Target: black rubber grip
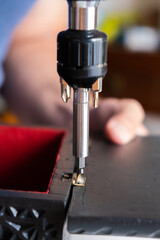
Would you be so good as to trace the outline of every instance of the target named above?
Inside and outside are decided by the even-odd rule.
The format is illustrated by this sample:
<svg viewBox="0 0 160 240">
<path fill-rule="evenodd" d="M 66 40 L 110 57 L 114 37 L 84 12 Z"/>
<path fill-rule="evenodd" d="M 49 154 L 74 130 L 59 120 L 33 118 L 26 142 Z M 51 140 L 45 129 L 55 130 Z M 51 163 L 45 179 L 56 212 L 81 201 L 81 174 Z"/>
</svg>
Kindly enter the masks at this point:
<svg viewBox="0 0 160 240">
<path fill-rule="evenodd" d="M 107 35 L 104 33 L 96 30 L 88 31 L 84 31 L 70 30 L 61 32 L 58 36 L 58 53 L 57 57 L 58 63 L 58 72 L 61 77 L 71 86 L 75 85 L 79 87 L 92 87 L 92 84 L 100 77 L 104 77 L 107 72 Z"/>
</svg>

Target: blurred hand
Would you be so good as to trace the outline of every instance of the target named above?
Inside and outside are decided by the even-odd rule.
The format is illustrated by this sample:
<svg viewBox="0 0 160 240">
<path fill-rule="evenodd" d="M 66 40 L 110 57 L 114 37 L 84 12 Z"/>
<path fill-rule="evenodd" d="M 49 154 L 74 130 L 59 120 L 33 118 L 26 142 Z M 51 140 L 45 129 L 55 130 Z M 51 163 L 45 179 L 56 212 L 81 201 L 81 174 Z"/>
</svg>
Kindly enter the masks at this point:
<svg viewBox="0 0 160 240">
<path fill-rule="evenodd" d="M 140 103 L 135 100 L 131 99 L 124 99 L 120 100 L 112 98 L 109 99 L 101 100 L 99 108 L 100 109 L 92 110 L 91 115 L 91 127 L 93 130 L 100 131 L 104 131 L 106 137 L 113 142 L 120 145 L 126 144 L 133 140 L 137 135 L 141 136 L 145 136 L 149 134 L 147 130 L 143 124 L 143 122 L 145 115 L 144 111 Z"/>
<path fill-rule="evenodd" d="M 50 125 L 56 127 L 64 127 L 68 128 L 72 127 L 72 103 L 71 99 L 67 104 L 63 103 L 60 96 L 60 88 L 59 77 L 56 71 L 56 41 L 57 33 L 65 28 L 65 24 L 67 17 L 67 9 L 63 2 L 64 1 L 43 0 L 39 0 L 36 5 L 32 9 L 14 32 L 5 65 L 6 72 L 5 91 L 9 106 L 17 115 L 21 121 L 26 123 Z M 143 124 L 144 116 L 145 115 L 142 107 L 137 101 L 129 99 L 120 100 L 116 99 L 105 99 L 100 101 L 99 109 L 90 110 L 90 125 L 92 131 L 100 131 L 105 133 L 106 137 L 116 144 L 125 144 L 132 140 L 137 135 L 147 135 L 148 133 Z"/>
</svg>

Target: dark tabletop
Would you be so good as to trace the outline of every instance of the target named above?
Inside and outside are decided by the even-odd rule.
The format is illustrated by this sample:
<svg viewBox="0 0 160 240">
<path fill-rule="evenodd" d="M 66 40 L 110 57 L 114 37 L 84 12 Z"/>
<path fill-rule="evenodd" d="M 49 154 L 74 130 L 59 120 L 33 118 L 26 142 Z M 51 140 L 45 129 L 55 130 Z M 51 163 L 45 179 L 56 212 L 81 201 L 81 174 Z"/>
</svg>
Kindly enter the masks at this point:
<svg viewBox="0 0 160 240">
<path fill-rule="evenodd" d="M 138 137 L 128 145 L 120 147 L 107 142 L 103 137 L 97 136 L 92 139 L 89 158 L 87 160 L 87 165 L 86 170 L 87 180 L 85 188 L 74 187 L 68 218 L 68 225 L 70 233 L 91 234 L 100 234 L 140 236 L 160 237 L 160 152 L 160 137 L 152 137 L 140 138 Z"/>
</svg>

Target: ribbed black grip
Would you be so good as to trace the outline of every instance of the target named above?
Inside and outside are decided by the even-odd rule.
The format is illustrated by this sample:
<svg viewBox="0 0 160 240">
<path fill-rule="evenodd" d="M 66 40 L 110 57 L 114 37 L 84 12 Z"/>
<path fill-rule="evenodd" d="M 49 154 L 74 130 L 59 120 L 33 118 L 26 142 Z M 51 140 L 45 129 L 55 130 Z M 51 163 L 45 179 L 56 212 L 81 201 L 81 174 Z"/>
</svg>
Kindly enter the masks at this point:
<svg viewBox="0 0 160 240">
<path fill-rule="evenodd" d="M 92 84 L 100 77 L 104 77 L 107 71 L 107 38 L 106 34 L 96 30 L 90 31 L 86 31 L 66 30 L 68 31 L 61 32 L 58 36 L 58 72 L 61 77 L 71 86 L 75 85 L 79 87 L 88 87 L 86 88 L 92 87 Z"/>
</svg>

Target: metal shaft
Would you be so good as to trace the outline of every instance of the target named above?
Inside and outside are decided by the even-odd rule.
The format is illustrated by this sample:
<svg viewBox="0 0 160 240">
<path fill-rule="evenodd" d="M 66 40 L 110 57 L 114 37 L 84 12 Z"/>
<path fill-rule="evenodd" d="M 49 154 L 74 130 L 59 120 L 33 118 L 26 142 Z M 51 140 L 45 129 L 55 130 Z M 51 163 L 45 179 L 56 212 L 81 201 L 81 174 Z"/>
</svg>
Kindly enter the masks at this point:
<svg viewBox="0 0 160 240">
<path fill-rule="evenodd" d="M 88 151 L 89 145 L 89 90 L 84 88 L 76 88 L 78 89 L 74 89 L 74 93 L 73 110 L 73 155 L 75 156 L 76 162 L 76 169 L 79 173 L 83 173 L 83 170 L 85 166 L 85 159 L 88 155 L 89 149 Z"/>
<path fill-rule="evenodd" d="M 68 1 L 69 3 L 69 27 L 70 29 L 79 30 L 92 30 L 97 28 L 97 9 L 99 2 L 99 0 L 85 1 Z"/>
</svg>

